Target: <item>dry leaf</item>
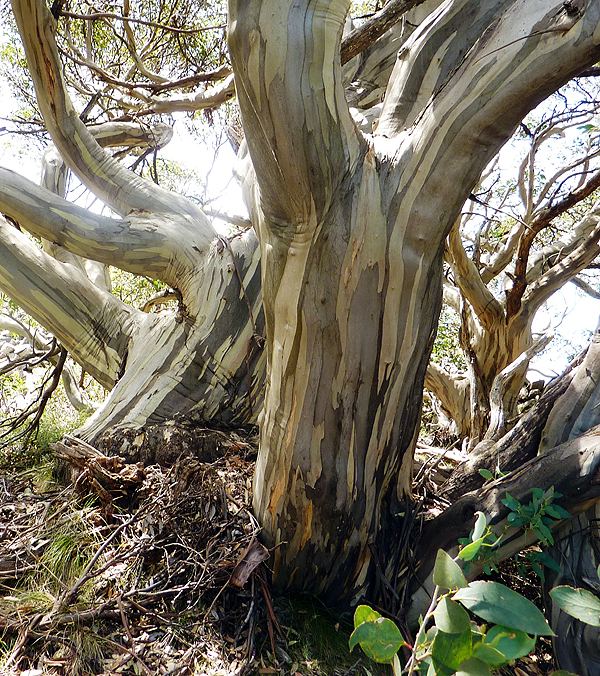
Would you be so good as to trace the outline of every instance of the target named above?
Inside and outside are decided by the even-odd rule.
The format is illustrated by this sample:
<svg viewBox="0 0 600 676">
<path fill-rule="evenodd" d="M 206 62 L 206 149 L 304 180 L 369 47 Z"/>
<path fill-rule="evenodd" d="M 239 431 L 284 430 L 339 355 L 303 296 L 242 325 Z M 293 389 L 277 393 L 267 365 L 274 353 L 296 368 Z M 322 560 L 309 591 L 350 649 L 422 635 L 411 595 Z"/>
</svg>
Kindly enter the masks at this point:
<svg viewBox="0 0 600 676">
<path fill-rule="evenodd" d="M 252 572 L 264 561 L 269 557 L 269 551 L 253 537 L 250 543 L 238 560 L 230 578 L 230 583 L 238 587 L 243 587 Z"/>
</svg>

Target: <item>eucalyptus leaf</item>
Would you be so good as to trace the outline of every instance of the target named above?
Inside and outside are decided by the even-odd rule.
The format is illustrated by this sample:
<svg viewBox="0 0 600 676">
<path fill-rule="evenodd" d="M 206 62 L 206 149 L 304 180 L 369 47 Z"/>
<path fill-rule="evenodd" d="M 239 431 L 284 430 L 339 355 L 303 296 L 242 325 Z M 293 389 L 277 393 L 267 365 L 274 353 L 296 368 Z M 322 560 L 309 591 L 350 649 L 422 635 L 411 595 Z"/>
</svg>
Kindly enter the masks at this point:
<svg viewBox="0 0 600 676">
<path fill-rule="evenodd" d="M 451 634 L 461 633 L 468 629 L 470 632 L 470 621 L 469 616 L 465 609 L 459 604 L 444 595 L 440 600 L 434 612 L 434 616 L 436 625 L 441 631 Z"/>
<path fill-rule="evenodd" d="M 404 643 L 399 630 L 395 623 L 387 618 L 381 617 L 373 621 L 367 621 L 360 624 L 352 633 L 349 640 L 349 645 L 351 652 L 359 642 L 365 654 L 376 662 L 385 663 L 390 663 L 397 652 Z"/>
<path fill-rule="evenodd" d="M 432 658 L 436 673 L 443 674 L 453 674 L 459 667 L 461 663 L 472 655 L 472 649 L 471 630 L 468 628 L 459 634 L 453 633 L 448 633 L 438 630 L 431 647 Z"/>
<path fill-rule="evenodd" d="M 509 661 L 530 654 L 535 648 L 536 639 L 524 632 L 508 628 L 500 625 L 496 625 L 491 628 L 484 637 L 484 643 L 492 646 L 505 656 L 506 660 Z"/>
<path fill-rule="evenodd" d="M 541 612 L 528 600 L 516 592 L 497 582 L 483 581 L 474 581 L 466 588 L 458 590 L 453 596 L 454 600 L 459 601 L 470 611 L 487 621 L 524 632 L 536 635 L 554 635 Z"/>
<path fill-rule="evenodd" d="M 600 626 L 600 601 L 597 597 L 587 590 L 565 586 L 558 586 L 550 591 L 550 595 L 553 601 L 564 611 L 570 615 L 592 626 Z"/>
<path fill-rule="evenodd" d="M 437 553 L 433 574 L 433 582 L 437 585 L 449 589 L 453 589 L 466 587 L 468 583 L 460 567 L 446 551 L 440 549 Z"/>
<path fill-rule="evenodd" d="M 354 626 L 357 627 L 361 624 L 367 621 L 375 621 L 381 617 L 380 613 L 374 610 L 370 607 L 366 605 L 361 605 L 356 608 L 354 616 Z"/>
<path fill-rule="evenodd" d="M 487 536 L 484 536 L 467 545 L 459 552 L 458 556 L 463 560 L 468 561 L 472 561 L 477 555 L 483 543 Z"/>
<path fill-rule="evenodd" d="M 464 661 L 456 672 L 456 676 L 490 676 L 490 669 L 488 664 L 477 658 L 472 657 Z"/>
<path fill-rule="evenodd" d="M 483 536 L 485 529 L 487 525 L 487 520 L 485 514 L 480 511 L 476 511 L 477 518 L 472 536 L 472 540 L 475 541 L 479 539 Z"/>
<path fill-rule="evenodd" d="M 490 645 L 482 642 L 475 645 L 473 651 L 473 655 L 487 663 L 491 668 L 498 668 L 508 663 L 509 660 L 497 649 Z"/>
</svg>

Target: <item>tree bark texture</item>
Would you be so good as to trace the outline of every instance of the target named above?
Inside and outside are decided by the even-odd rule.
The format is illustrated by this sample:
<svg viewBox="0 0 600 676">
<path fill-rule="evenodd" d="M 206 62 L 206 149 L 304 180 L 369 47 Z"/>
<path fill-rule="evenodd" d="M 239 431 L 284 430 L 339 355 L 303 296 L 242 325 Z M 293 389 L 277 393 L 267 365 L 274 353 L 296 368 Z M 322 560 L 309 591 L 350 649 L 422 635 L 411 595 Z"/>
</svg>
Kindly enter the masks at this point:
<svg viewBox="0 0 600 676">
<path fill-rule="evenodd" d="M 540 457 L 543 461 L 554 445 L 579 438 L 600 421 L 598 398 L 600 394 L 600 334 L 597 328 L 581 366 L 576 371 L 568 388 L 555 404 L 544 428 L 540 445 Z M 600 557 L 598 522 L 600 511 L 598 502 L 559 527 L 555 535 L 555 544 L 546 550 L 562 568 L 561 574 L 547 568 L 544 586 L 546 593 L 555 586 L 565 584 L 585 589 L 600 596 L 600 578 L 598 572 Z M 588 625 L 568 615 L 555 605 L 548 595 L 546 602 L 550 623 L 556 635 L 553 639 L 554 651 L 560 668 L 586 676 L 600 675 L 600 631 L 598 627 Z"/>
<path fill-rule="evenodd" d="M 445 238 L 482 171 L 527 112 L 574 75 L 600 58 L 600 9 L 594 1 L 565 5 L 549 0 L 470 0 L 425 4 L 435 8 L 404 43 L 394 68 L 375 135 L 365 136 L 355 126 L 346 102 L 340 58 L 340 46 L 349 0 L 229 0 L 230 51 L 251 165 L 243 181 L 254 231 L 225 244 L 198 206 L 130 173 L 96 142 L 67 97 L 53 38 L 54 20 L 42 0 L 13 0 L 43 117 L 57 148 L 72 171 L 118 215 L 96 216 L 2 169 L 1 209 L 25 228 L 72 253 L 166 282 L 180 300 L 177 310 L 151 314 L 129 308 L 71 267 L 25 245 L 24 236 L 5 222 L 2 226 L 2 285 L 63 342 L 86 369 L 113 390 L 105 406 L 80 432 L 91 441 L 113 428 L 159 424 L 178 415 L 246 423 L 261 409 L 261 434 L 254 488 L 255 510 L 274 553 L 274 578 L 278 586 L 319 594 L 331 602 L 352 603 L 377 584 L 376 569 L 397 583 L 399 539 L 408 521 L 411 475 L 424 379 L 442 298 L 442 261 Z"/>
<path fill-rule="evenodd" d="M 551 3 L 471 2 L 444 4 L 408 40 L 394 70 L 375 136 L 363 137 L 353 125 L 343 96 L 339 48 L 348 2 L 321 0 L 278 3 L 230 1 L 230 48 L 246 136 L 256 178 L 250 200 L 261 248 L 268 370 L 253 502 L 269 545 L 275 545 L 274 577 L 278 585 L 351 602 L 372 583 L 373 551 L 389 561 L 408 493 L 423 381 L 441 301 L 441 262 L 445 237 L 482 169 L 516 126 L 522 115 L 574 70 L 574 63 L 555 68 L 563 53 L 590 63 L 597 58 L 597 8 L 590 4 L 576 19 Z"/>
</svg>

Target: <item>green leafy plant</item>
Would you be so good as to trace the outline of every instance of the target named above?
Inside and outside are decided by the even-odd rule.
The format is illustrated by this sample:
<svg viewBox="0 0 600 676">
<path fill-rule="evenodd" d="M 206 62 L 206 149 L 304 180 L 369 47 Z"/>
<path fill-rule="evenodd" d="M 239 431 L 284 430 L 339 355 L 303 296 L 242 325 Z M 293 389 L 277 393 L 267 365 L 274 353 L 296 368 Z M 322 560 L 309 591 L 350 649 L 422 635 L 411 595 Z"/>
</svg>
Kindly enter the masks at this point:
<svg viewBox="0 0 600 676">
<path fill-rule="evenodd" d="M 469 538 L 465 539 L 457 556 L 453 558 L 443 550 L 438 551 L 433 573 L 434 590 L 430 606 L 422 620 L 413 646 L 407 643 L 394 623 L 367 606 L 358 606 L 354 619 L 355 628 L 348 643 L 352 651 L 358 644 L 368 656 L 378 662 L 390 663 L 396 676 L 405 673 L 411 676 L 416 673 L 425 676 L 488 676 L 492 670 L 505 666 L 511 662 L 532 652 L 538 636 L 554 635 L 542 613 L 527 598 L 495 581 L 467 581 L 464 570 L 473 561 L 486 559 L 503 538 L 494 535 L 483 513 L 478 512 L 474 529 Z M 540 526 L 549 527 L 542 519 L 562 519 L 566 511 L 551 504 L 552 500 L 560 496 L 551 489 L 546 493 L 536 489 L 529 505 L 523 505 L 507 494 L 508 507 L 515 516 L 511 521 L 521 520 L 518 526 L 548 535 Z M 565 592 L 557 592 L 565 605 L 600 624 L 600 602 L 591 595 L 596 604 L 592 610 L 588 593 L 568 596 Z M 405 645 L 412 651 L 404 670 L 397 653 Z M 471 621 L 469 612 L 482 620 L 482 624 Z M 565 676 L 566 672 L 555 672 L 555 676 Z"/>
<path fill-rule="evenodd" d="M 544 545 L 555 544 L 550 527 L 553 521 L 571 517 L 569 513 L 563 508 L 558 505 L 552 504 L 555 499 L 562 497 L 562 494 L 554 492 L 554 488 L 550 487 L 546 492 L 539 488 L 531 488 L 532 498 L 529 504 L 524 505 L 507 493 L 505 498 L 501 501 L 509 510 L 508 521 L 511 526 L 521 528 L 526 531 L 532 530 Z"/>
<path fill-rule="evenodd" d="M 550 595 L 554 603 L 560 607 L 566 613 L 587 624 L 594 626 L 600 626 L 600 599 L 589 591 L 564 585 L 556 587 L 550 591 Z M 597 570 L 597 574 L 600 579 L 600 565 Z"/>
<path fill-rule="evenodd" d="M 490 674 L 490 670 L 509 664 L 513 660 L 528 654 L 533 650 L 537 635 L 552 635 L 552 631 L 540 611 L 530 601 L 498 582 L 477 581 L 468 583 L 458 562 L 466 548 L 454 559 L 442 550 L 438 551 L 432 579 L 436 585 L 430 606 L 422 621 L 405 671 L 409 674 L 417 673 L 426 676 L 442 675 L 478 676 Z M 358 606 L 355 615 L 355 629 L 350 638 L 350 649 L 360 644 L 366 654 L 376 661 L 391 663 L 397 676 L 403 672 L 397 653 L 405 643 L 396 625 L 366 606 Z M 490 627 L 472 622 L 467 611 L 494 625 Z M 480 547 L 483 537 L 471 543 Z M 427 629 L 430 619 L 434 624 Z"/>
</svg>

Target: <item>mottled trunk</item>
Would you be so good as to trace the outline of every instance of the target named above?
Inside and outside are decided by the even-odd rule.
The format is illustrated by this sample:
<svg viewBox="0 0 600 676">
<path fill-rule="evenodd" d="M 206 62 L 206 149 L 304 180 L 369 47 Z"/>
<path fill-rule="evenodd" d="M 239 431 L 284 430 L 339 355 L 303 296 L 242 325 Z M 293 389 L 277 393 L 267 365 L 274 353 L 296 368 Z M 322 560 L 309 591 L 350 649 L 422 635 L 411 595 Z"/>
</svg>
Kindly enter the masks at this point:
<svg viewBox="0 0 600 676">
<path fill-rule="evenodd" d="M 423 242 L 411 240 L 402 226 L 395 228 L 396 213 L 383 217 L 381 205 L 384 200 L 373 162 L 366 161 L 351 182 L 351 189 L 341 188 L 329 213 L 317 227 L 286 244 L 280 241 L 262 254 L 266 267 L 283 271 L 275 284 L 266 279 L 264 301 L 268 322 L 270 372 L 261 427 L 261 449 L 255 477 L 255 509 L 272 546 L 287 542 L 275 552 L 274 575 L 280 584 L 338 600 L 364 588 L 374 552 L 383 562 L 391 560 L 412 475 L 412 455 L 419 418 L 424 374 L 431 348 L 441 300 L 440 248 L 423 249 Z"/>
<path fill-rule="evenodd" d="M 576 372 L 569 387 L 557 402 L 544 428 L 540 445 L 540 457 L 544 458 L 553 446 L 577 437 L 600 423 L 600 332 L 597 328 L 583 362 Z M 598 527 L 600 512 L 599 503 L 595 503 L 562 525 L 554 535 L 555 544 L 547 550 L 563 569 L 560 573 L 546 568 L 545 592 L 556 586 L 566 584 L 576 587 L 582 587 L 599 596 L 600 580 L 598 569 L 600 562 L 600 535 Z M 598 627 L 585 624 L 565 613 L 547 596 L 546 600 L 550 622 L 556 636 L 553 640 L 555 652 L 559 667 L 582 676 L 598 676 L 600 672 L 600 655 L 599 651 L 600 631 Z"/>
<path fill-rule="evenodd" d="M 375 588 L 377 561 L 395 586 L 402 527 L 405 523 L 413 451 L 418 425 L 422 385 L 441 301 L 441 264 L 444 239 L 481 171 L 531 106 L 545 96 L 550 80 L 557 83 L 556 55 L 567 43 L 541 44 L 538 36 L 568 31 L 575 19 L 559 13 L 551 2 L 531 3 L 515 23 L 512 2 L 476 2 L 469 0 L 441 4 L 406 42 L 392 74 L 375 137 L 365 138 L 353 124 L 344 96 L 338 48 L 349 4 L 348 0 L 288 0 L 275 4 L 262 0 L 230 0 L 229 45 L 255 183 L 248 178 L 246 195 L 260 242 L 268 361 L 261 439 L 254 486 L 254 505 L 268 545 L 275 546 L 273 574 L 278 587 L 318 593 L 327 600 L 349 602 Z M 525 61 L 537 72 L 534 88 Z M 598 18 L 592 12 L 586 36 Z"/>
</svg>

